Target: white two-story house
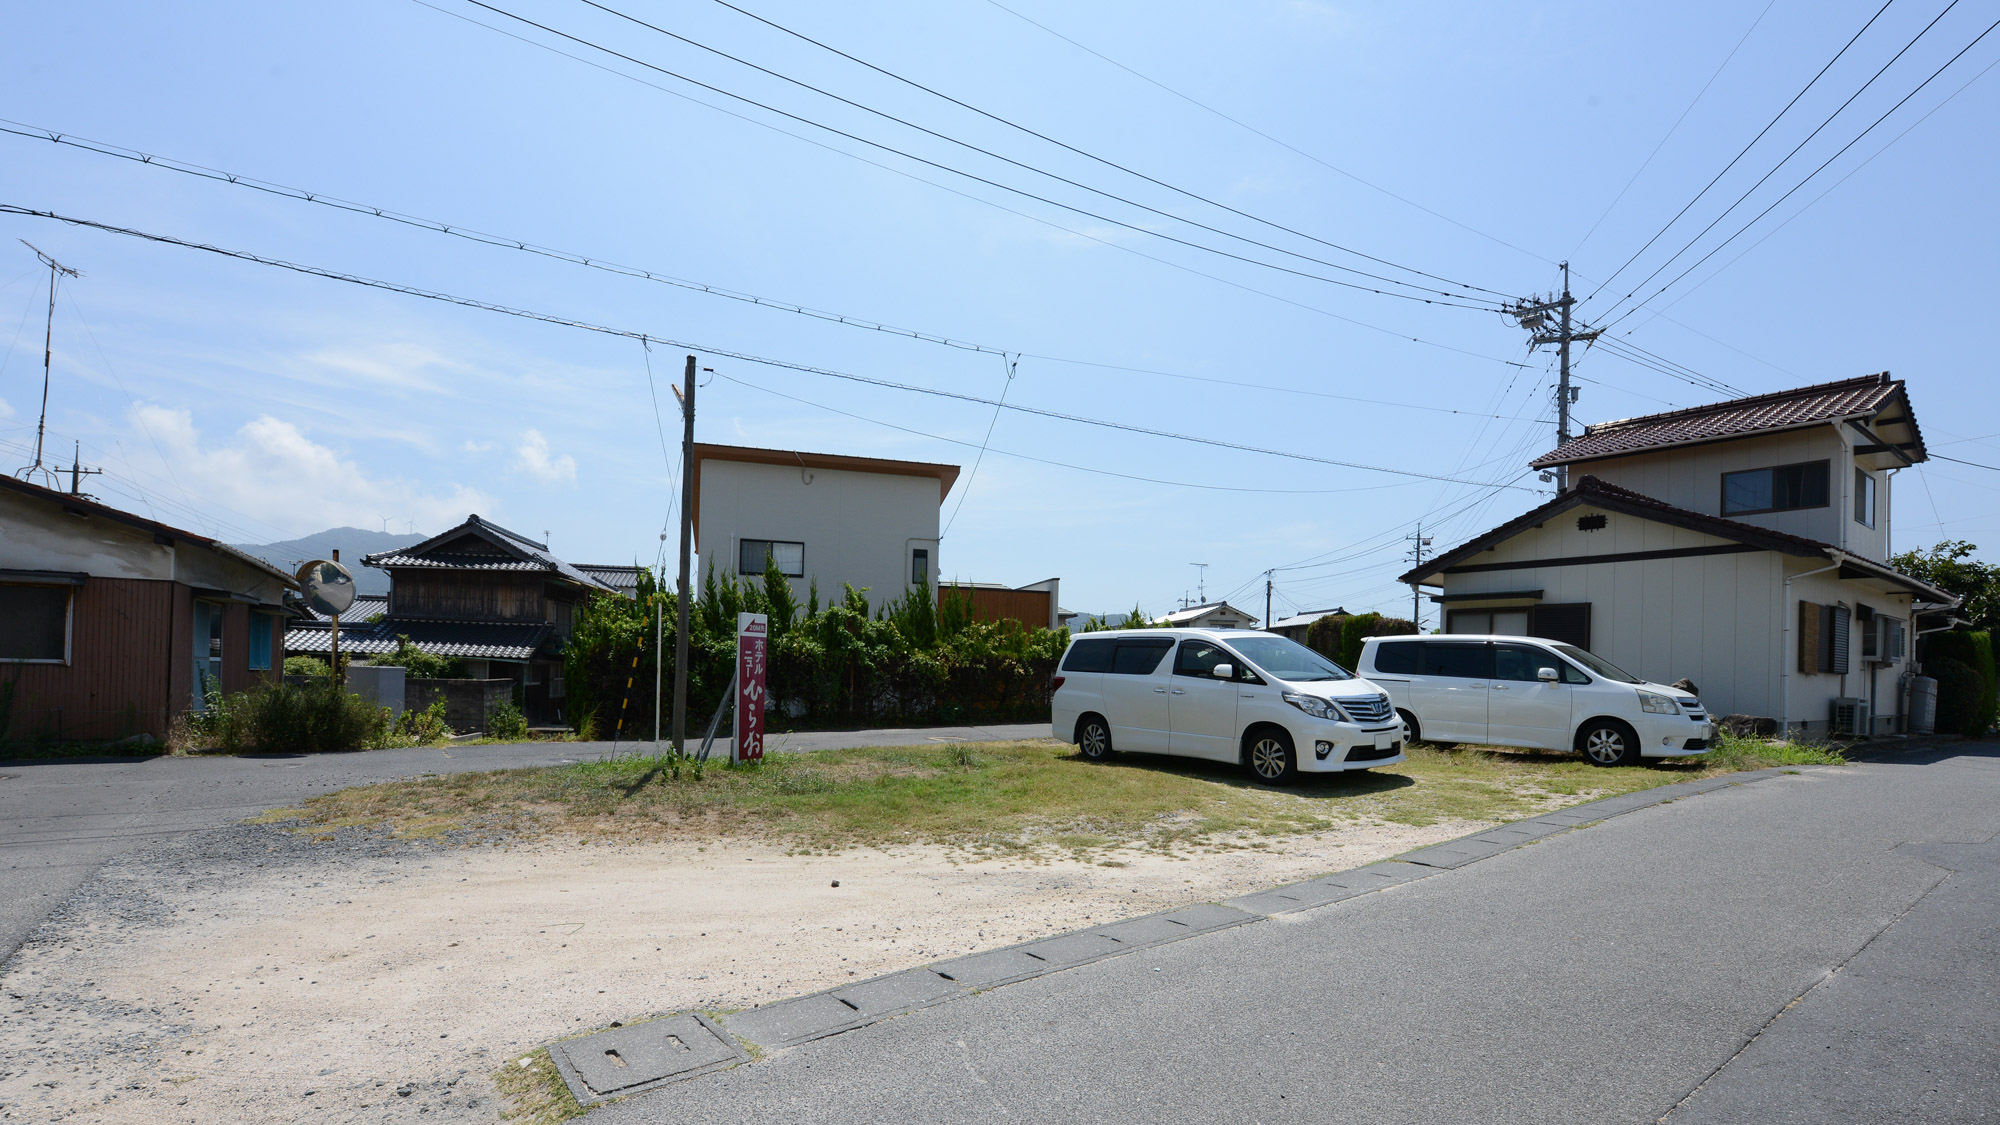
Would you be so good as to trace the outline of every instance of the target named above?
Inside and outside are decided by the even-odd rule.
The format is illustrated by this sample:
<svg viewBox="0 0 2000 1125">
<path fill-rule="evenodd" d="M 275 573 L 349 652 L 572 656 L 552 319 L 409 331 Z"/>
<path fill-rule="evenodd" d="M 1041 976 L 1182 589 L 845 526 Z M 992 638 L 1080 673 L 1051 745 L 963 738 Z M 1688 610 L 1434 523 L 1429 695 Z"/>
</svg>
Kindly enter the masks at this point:
<svg viewBox="0 0 2000 1125">
<path fill-rule="evenodd" d="M 1531 462 L 1537 469 L 1566 468 L 1571 485 L 1553 500 L 1406 572 L 1402 581 L 1436 589 L 1448 632 L 1538 635 L 1578 644 L 1651 681 L 1693 680 L 1712 713 L 1771 717 L 1790 730 L 1880 733 L 1903 729 L 1906 681 L 1918 612 L 1954 604 L 1951 595 L 1889 567 L 1893 477 L 1927 455 L 1903 382 L 1881 374 L 1586 427 L 1582 435 Z"/>
</svg>

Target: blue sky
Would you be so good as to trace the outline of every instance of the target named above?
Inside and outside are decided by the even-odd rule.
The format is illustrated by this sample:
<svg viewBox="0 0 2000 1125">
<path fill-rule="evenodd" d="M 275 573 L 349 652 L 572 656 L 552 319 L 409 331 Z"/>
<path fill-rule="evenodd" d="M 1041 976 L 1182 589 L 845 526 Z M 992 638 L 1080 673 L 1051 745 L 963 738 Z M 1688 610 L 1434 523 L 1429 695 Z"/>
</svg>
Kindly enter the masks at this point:
<svg viewBox="0 0 2000 1125">
<path fill-rule="evenodd" d="M 1164 232 L 1324 276 L 1353 278 L 1298 256 L 1409 278 L 1323 243 L 1509 295 L 1550 290 L 1566 257 L 1585 296 L 1684 206 L 1875 13 L 1880 3 L 1355 6 L 1299 0 L 1187 3 L 742 3 L 748 10 L 1093 154 L 1324 242 L 1315 243 L 1175 194 L 960 109 L 705 0 L 616 0 L 619 11 L 1021 163 L 1295 252 L 1291 257 L 1182 225 L 874 117 L 571 0 L 496 0 L 494 6 L 786 111 L 1099 214 L 1088 219 L 798 124 L 567 42 L 607 71 L 533 45 L 561 41 L 461 0 L 362 0 L 340 5 L 90 3 L 10 7 L 0 118 L 735 290 L 1020 353 L 1010 381 L 1005 360 L 531 256 L 51 144 L 0 135 L 0 201 L 729 350 L 1149 428 L 1504 487 L 1440 482 L 1120 432 L 714 356 L 698 401 L 701 439 L 971 465 L 991 424 L 991 450 L 947 502 L 943 576 L 1020 584 L 1058 574 L 1072 609 L 1165 611 L 1197 585 L 1261 612 L 1264 569 L 1278 568 L 1276 608 L 1408 609 L 1400 539 L 1421 520 L 1440 549 L 1532 506 L 1545 488 L 1525 462 L 1553 444 L 1549 357 L 1499 314 L 1384 297 L 1163 241 Z M 14 462 L 34 436 L 45 278 L 20 238 L 83 270 L 57 306 L 49 447 L 64 458 L 79 440 L 105 499 L 234 540 L 271 541 L 339 524 L 436 531 L 474 510 L 583 561 L 653 561 L 674 494 L 639 344 L 16 216 L 0 214 L 0 451 Z M 1905 379 L 1933 452 L 2000 465 L 2000 401 L 1986 337 L 2000 224 L 1991 202 L 2000 78 L 1973 79 L 2000 56 L 1996 32 L 1745 235 L 1613 330 L 1621 338 L 1748 393 L 1887 370 Z M 1731 173 L 1582 314 L 1596 317 L 1764 174 L 1945 7 L 1897 0 Z M 1655 288 L 1820 164 L 1993 22 L 1989 5 L 1954 8 Z M 1893 531 L 1898 548 L 1950 537 L 2000 545 L 1994 472 L 1938 461 L 1900 475 Z M 1595 349 L 1578 364 L 1580 422 L 1623 417 L 1722 396 Z M 659 346 L 650 359 L 662 382 L 678 377 L 683 352 Z M 1020 16 L 1158 81 L 1152 85 Z"/>
</svg>

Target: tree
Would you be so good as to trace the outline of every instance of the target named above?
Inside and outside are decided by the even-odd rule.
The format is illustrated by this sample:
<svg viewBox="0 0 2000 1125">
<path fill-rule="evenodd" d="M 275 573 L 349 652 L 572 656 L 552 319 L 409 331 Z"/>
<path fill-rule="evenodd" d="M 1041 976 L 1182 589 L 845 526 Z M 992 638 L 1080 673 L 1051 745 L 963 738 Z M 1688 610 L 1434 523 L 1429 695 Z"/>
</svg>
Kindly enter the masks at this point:
<svg viewBox="0 0 2000 1125">
<path fill-rule="evenodd" d="M 1975 631 L 2000 632 L 2000 566 L 1982 562 L 1972 557 L 1979 548 L 1964 540 L 1945 540 L 1924 551 L 1911 550 L 1891 557 L 1891 564 L 1904 573 L 1953 593 L 1963 599 L 1956 615 L 1968 621 L 1968 628 Z"/>
</svg>

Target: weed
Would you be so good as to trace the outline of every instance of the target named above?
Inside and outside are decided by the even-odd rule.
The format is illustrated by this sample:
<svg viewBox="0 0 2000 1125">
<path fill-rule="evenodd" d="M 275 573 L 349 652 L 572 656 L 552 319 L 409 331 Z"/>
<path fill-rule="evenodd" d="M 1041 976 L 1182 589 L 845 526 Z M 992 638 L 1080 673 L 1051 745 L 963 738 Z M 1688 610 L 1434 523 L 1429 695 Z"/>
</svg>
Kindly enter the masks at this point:
<svg viewBox="0 0 2000 1125">
<path fill-rule="evenodd" d="M 509 1104 L 500 1116 L 502 1120 L 527 1125 L 554 1125 L 585 1115 L 585 1108 L 577 1102 L 544 1049 L 538 1049 L 524 1058 L 511 1060 L 494 1074 L 495 1085 Z"/>
</svg>

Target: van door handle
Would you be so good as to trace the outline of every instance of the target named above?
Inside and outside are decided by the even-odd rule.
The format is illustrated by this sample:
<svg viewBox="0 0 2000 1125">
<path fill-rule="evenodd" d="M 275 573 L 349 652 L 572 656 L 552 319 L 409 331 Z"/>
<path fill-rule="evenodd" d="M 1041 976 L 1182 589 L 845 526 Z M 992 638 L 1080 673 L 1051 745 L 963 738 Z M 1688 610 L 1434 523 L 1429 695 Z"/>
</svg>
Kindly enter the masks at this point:
<svg viewBox="0 0 2000 1125">
<path fill-rule="evenodd" d="M 1507 684 L 1496 683 L 1492 685 L 1492 690 L 1503 691 L 1510 690 Z"/>
<path fill-rule="evenodd" d="M 1168 692 L 1168 688 L 1160 687 L 1152 690 L 1156 693 L 1165 694 Z"/>
<path fill-rule="evenodd" d="M 1185 689 L 1172 689 L 1172 694 L 1178 695 L 1182 695 L 1186 694 Z"/>
</svg>

